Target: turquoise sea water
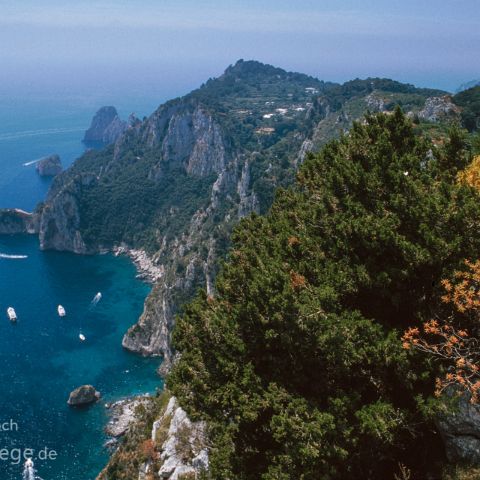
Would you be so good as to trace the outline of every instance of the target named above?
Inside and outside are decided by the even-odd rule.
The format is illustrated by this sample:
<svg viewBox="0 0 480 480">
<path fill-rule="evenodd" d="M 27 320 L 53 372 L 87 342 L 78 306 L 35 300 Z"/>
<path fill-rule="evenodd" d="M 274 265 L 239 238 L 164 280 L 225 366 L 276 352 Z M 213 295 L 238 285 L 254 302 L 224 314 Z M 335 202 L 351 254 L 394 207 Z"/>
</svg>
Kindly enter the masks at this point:
<svg viewBox="0 0 480 480">
<path fill-rule="evenodd" d="M 125 331 L 139 316 L 150 287 L 135 278 L 135 269 L 128 259 L 108 255 L 84 257 L 66 253 L 39 251 L 37 238 L 28 236 L 0 236 L 0 254 L 28 256 L 23 259 L 0 258 L 0 480 L 22 479 L 22 462 L 18 464 L 18 453 L 28 448 L 34 449 L 35 466 L 42 480 L 93 480 L 105 463 L 108 455 L 102 447 L 105 440 L 103 430 L 106 419 L 104 403 L 132 394 L 153 391 L 162 385 L 155 372 L 159 360 L 145 359 L 126 353 L 121 346 L 121 339 Z M 83 152 L 84 148 L 80 141 L 96 109 L 103 104 L 88 98 L 9 99 L 0 97 L 0 207 L 18 207 L 30 210 L 44 197 L 50 182 L 37 176 L 34 166 L 26 167 L 22 164 L 52 153 L 59 153 L 65 167 Z M 92 383 L 103 395 L 102 401 L 88 409 L 72 410 L 65 404 L 70 391 L 80 384 Z M 17 310 L 18 322 L 12 325 L 5 316 L 8 305 Z M 91 306 L 92 297 L 100 291 L 104 296 L 96 307 Z M 56 310 L 58 303 L 66 307 L 67 317 L 59 318 Z M 46 459 L 38 457 L 40 452 L 57 452 Z M 86 336 L 86 342 L 79 342 L 79 332 Z M 123 112 L 125 116 L 132 110 L 126 105 Z M 157 102 L 152 101 L 151 111 Z M 1 429 L 8 422 L 10 427 Z"/>
</svg>

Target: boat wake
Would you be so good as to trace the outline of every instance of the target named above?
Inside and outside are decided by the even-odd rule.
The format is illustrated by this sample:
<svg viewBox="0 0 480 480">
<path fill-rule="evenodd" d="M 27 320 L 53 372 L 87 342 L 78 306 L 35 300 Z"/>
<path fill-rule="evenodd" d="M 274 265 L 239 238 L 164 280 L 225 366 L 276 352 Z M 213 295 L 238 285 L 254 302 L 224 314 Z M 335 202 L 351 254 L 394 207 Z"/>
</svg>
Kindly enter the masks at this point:
<svg viewBox="0 0 480 480">
<path fill-rule="evenodd" d="M 0 253 L 0 258 L 9 259 L 25 259 L 29 257 L 26 255 L 12 255 L 8 254 Z"/>
<path fill-rule="evenodd" d="M 26 167 L 29 166 L 33 165 L 41 161 L 43 159 L 41 158 L 37 159 L 21 164 Z"/>
<path fill-rule="evenodd" d="M 81 131 L 85 129 L 82 127 L 77 127 L 75 128 L 60 128 L 46 129 L 34 130 L 15 132 L 8 132 L 0 134 L 0 141 L 16 140 L 22 138 L 39 136 L 46 135 L 51 135 L 69 133 Z"/>
<path fill-rule="evenodd" d="M 34 467 L 33 460 L 29 459 L 25 462 L 24 467 L 22 479 L 25 480 L 43 480 L 42 478 L 38 476 L 36 471 Z"/>
<path fill-rule="evenodd" d="M 92 306 L 96 306 L 100 300 L 101 300 L 102 296 L 101 292 L 98 292 L 94 297 L 91 303 Z"/>
<path fill-rule="evenodd" d="M 29 257 L 26 255 L 12 255 L 8 254 L 0 253 L 0 258 L 9 259 L 25 259 Z"/>
</svg>

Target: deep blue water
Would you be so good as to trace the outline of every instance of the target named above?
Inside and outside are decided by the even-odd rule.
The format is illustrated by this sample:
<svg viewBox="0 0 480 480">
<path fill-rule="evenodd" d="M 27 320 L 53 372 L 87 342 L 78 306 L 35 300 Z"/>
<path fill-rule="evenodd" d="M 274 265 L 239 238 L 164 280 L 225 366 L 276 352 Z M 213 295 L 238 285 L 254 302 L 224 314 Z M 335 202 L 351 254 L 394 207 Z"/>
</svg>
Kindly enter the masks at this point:
<svg viewBox="0 0 480 480">
<path fill-rule="evenodd" d="M 33 448 L 37 454 L 46 448 L 57 453 L 56 460 L 35 458 L 35 465 L 41 478 L 45 480 L 93 480 L 109 458 L 102 446 L 105 440 L 103 430 L 106 419 L 105 402 L 132 394 L 153 391 L 162 385 L 155 372 L 159 360 L 144 359 L 125 352 L 121 346 L 121 338 L 128 327 L 135 322 L 141 311 L 150 287 L 135 278 L 135 269 L 128 259 L 108 255 L 84 257 L 66 253 L 39 251 L 37 238 L 29 236 L 0 236 L 0 253 L 28 255 L 26 259 L 0 259 L 0 480 L 14 480 L 22 477 L 22 464 L 15 465 L 19 449 Z M 51 181 L 38 177 L 33 166 L 24 168 L 25 163 L 52 153 L 59 153 L 66 167 L 85 150 L 80 140 L 96 109 L 102 105 L 91 98 L 69 98 L 17 99 L 0 97 L 0 207 L 19 207 L 30 211 L 44 196 Z M 83 410 L 75 410 L 68 407 L 66 401 L 71 390 L 84 383 L 93 384 L 103 395 L 102 402 Z M 5 313 L 7 306 L 14 306 L 18 315 L 18 323 L 10 324 Z M 142 115 L 154 109 L 157 102 L 145 100 Z M 104 296 L 95 308 L 89 304 L 98 290 Z M 60 303 L 68 310 L 65 318 L 59 318 L 55 309 Z M 1 431 L 1 424 L 13 421 L 13 431 Z M 133 109 L 124 104 L 120 110 L 124 117 Z M 86 342 L 80 342 L 78 336 L 81 331 L 86 337 Z"/>
</svg>

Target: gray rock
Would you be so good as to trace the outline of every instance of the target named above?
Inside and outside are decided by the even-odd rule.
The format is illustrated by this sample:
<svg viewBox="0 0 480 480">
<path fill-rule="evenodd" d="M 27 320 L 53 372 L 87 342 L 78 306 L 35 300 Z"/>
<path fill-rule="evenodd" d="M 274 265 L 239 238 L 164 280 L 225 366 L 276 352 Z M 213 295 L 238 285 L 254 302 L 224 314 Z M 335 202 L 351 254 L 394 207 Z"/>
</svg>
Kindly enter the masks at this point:
<svg viewBox="0 0 480 480">
<path fill-rule="evenodd" d="M 42 159 L 36 163 L 36 169 L 40 176 L 53 176 L 57 175 L 62 172 L 62 166 L 60 158 L 58 155 L 51 155 Z"/>
<path fill-rule="evenodd" d="M 145 404 L 149 401 L 149 394 L 136 398 L 117 401 L 108 407 L 110 411 L 109 413 L 110 419 L 105 429 L 106 434 L 112 437 L 118 438 L 126 434 L 135 420 L 135 412 L 138 406 Z"/>
<path fill-rule="evenodd" d="M 69 406 L 81 406 L 90 404 L 95 402 L 100 399 L 101 396 L 99 392 L 97 392 L 93 386 L 89 385 L 83 385 L 71 392 L 69 398 L 67 402 Z"/>
<path fill-rule="evenodd" d="M 457 408 L 453 412 L 439 416 L 436 420 L 437 427 L 442 437 L 445 447 L 447 457 L 450 462 L 463 462 L 476 465 L 480 464 L 480 406 L 470 403 L 469 396 L 463 395 L 459 399 Z"/>
<path fill-rule="evenodd" d="M 206 426 L 204 422 L 191 422 L 186 413 L 179 405 L 175 397 L 172 396 L 165 411 L 159 420 L 155 422 L 152 431 L 152 441 L 156 441 L 158 428 L 168 420 L 169 426 L 166 438 L 161 447 L 161 451 L 160 458 L 162 462 L 158 475 L 161 479 L 177 480 L 181 479 L 182 475 L 191 474 L 197 475 L 202 471 L 207 471 L 209 466 L 208 453 L 206 445 Z M 187 443 L 184 442 L 186 437 Z"/>
<path fill-rule="evenodd" d="M 423 109 L 418 114 L 419 118 L 433 122 L 438 122 L 450 118 L 456 118 L 460 113 L 460 109 L 453 103 L 452 98 L 448 95 L 443 96 L 427 98 Z"/>
<path fill-rule="evenodd" d="M 386 110 L 385 105 L 385 100 L 377 93 L 370 93 L 365 99 L 365 101 L 369 110 L 373 112 L 383 112 Z"/>
</svg>

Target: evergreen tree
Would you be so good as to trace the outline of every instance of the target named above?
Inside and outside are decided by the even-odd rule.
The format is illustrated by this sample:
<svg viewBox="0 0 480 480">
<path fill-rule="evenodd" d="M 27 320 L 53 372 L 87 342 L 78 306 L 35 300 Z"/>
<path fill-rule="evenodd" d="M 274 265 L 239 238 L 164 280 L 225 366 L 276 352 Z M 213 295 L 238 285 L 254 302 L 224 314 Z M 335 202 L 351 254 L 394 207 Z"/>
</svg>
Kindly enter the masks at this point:
<svg viewBox="0 0 480 480">
<path fill-rule="evenodd" d="M 332 142 L 302 165 L 295 187 L 279 192 L 268 216 L 253 216 L 243 221 L 234 234 L 232 251 L 217 280 L 215 298 L 201 293 L 177 321 L 174 339 L 181 356 L 167 382 L 192 417 L 208 420 L 211 443 L 211 477 L 218 479 L 392 479 L 400 461 L 420 475 L 444 454 L 426 407 L 434 388 L 433 366 L 403 350 L 400 338 L 404 328 L 427 320 L 442 293 L 439 283 L 468 258 L 476 258 L 480 245 L 480 216 L 478 191 L 451 175 L 469 158 L 455 134 L 442 151 L 414 134 L 411 123 L 398 108 L 393 115 L 370 115 L 339 140 Z"/>
</svg>

